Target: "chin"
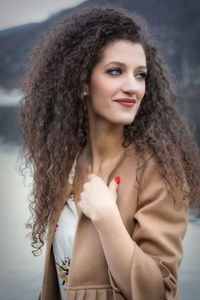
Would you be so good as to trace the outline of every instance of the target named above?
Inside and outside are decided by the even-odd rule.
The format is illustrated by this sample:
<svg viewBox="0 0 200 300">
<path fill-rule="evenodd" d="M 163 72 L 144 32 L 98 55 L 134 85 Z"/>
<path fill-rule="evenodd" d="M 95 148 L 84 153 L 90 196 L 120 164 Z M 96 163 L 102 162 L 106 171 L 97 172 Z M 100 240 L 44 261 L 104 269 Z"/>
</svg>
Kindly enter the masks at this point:
<svg viewBox="0 0 200 300">
<path fill-rule="evenodd" d="M 124 122 L 123 125 L 131 125 L 129 124 L 133 123 L 134 119 L 128 122 Z"/>
<path fill-rule="evenodd" d="M 113 120 L 114 125 L 115 124 L 122 125 L 129 125 L 133 122 L 135 118 L 128 118 L 130 119 L 125 118 L 127 119 L 123 119 Z"/>
<path fill-rule="evenodd" d="M 130 125 L 134 120 L 136 115 L 134 114 L 126 114 L 124 115 L 118 116 L 118 123 L 121 124 L 126 125 Z"/>
</svg>

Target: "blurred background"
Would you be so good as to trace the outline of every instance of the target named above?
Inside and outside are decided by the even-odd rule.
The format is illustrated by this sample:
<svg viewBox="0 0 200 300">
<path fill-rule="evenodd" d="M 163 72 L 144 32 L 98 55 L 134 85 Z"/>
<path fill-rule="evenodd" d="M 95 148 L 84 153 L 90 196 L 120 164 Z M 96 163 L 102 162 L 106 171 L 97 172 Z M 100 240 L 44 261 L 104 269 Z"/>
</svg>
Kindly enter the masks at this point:
<svg viewBox="0 0 200 300">
<path fill-rule="evenodd" d="M 174 84 L 177 90 L 179 107 L 188 120 L 192 122 L 197 142 L 200 146 L 200 104 L 199 100 L 200 90 L 200 2 L 196 0 L 144 0 L 140 1 L 134 0 L 93 1 L 75 0 L 36 0 L 32 1 L 26 0 L 0 0 L 0 141 L 0 237 L 1 241 L 0 248 L 0 300 L 32 300 L 37 299 L 37 295 L 41 285 L 44 260 L 44 248 L 42 256 L 34 257 L 31 252 L 30 240 L 24 236 L 28 233 L 24 226 L 30 215 L 28 207 L 28 196 L 31 190 L 31 178 L 28 173 L 26 179 L 19 175 L 18 168 L 20 163 L 19 152 L 21 141 L 18 131 L 18 102 L 22 96 L 21 85 L 28 55 L 42 34 L 46 32 L 50 26 L 64 18 L 74 10 L 90 5 L 110 3 L 139 13 L 146 19 L 158 44 L 165 61 L 172 71 Z M 200 300 L 200 215 L 198 210 L 190 212 L 188 228 L 183 244 L 184 252 L 184 258 L 179 273 L 179 287 L 182 300 Z"/>
</svg>

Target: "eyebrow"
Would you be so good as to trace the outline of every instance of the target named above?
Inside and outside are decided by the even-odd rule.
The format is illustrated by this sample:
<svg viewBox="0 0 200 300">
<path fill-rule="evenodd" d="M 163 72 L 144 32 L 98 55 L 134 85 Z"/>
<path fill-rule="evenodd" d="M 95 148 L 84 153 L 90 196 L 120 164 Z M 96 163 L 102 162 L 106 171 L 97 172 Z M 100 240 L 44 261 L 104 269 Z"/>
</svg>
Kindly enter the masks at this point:
<svg viewBox="0 0 200 300">
<path fill-rule="evenodd" d="M 105 65 L 107 66 L 111 64 L 117 64 L 122 66 L 126 65 L 125 64 L 119 61 L 112 61 L 107 64 Z M 138 68 L 142 68 L 147 70 L 147 66 L 146 65 L 142 65 L 137 67 Z"/>
</svg>

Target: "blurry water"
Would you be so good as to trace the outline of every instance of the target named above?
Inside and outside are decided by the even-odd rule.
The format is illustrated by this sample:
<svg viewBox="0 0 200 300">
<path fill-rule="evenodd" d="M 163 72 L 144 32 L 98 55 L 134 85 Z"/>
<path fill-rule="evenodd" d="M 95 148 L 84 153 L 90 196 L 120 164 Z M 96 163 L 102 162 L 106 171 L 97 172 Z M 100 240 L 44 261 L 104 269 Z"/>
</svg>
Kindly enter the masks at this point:
<svg viewBox="0 0 200 300">
<path fill-rule="evenodd" d="M 183 242 L 183 246 L 184 252 L 183 262 L 180 268 L 179 275 L 179 286 L 182 300 L 200 300 L 200 219 L 191 216 L 189 220 L 189 224 L 185 238 Z"/>
<path fill-rule="evenodd" d="M 17 105 L 22 96 L 22 91 L 19 89 L 3 89 L 1 86 L 0 88 L 0 107 L 3 106 L 10 106 Z"/>
<path fill-rule="evenodd" d="M 25 230 L 24 226 L 30 214 L 28 209 L 27 196 L 30 190 L 23 185 L 23 177 L 19 175 L 15 169 L 19 148 L 14 146 L 4 146 L 0 146 L 0 227 L 1 228 L 0 235 L 1 244 L 0 245 L 0 300 L 33 300 L 37 299 L 37 295 L 40 288 L 42 278 L 44 254 L 39 257 L 34 257 L 31 251 L 30 240 L 25 237 L 27 230 Z M 28 185 L 28 179 L 26 183 Z"/>
<path fill-rule="evenodd" d="M 29 193 L 29 189 L 23 184 L 23 178 L 16 172 L 16 162 L 18 155 L 19 148 L 15 146 L 0 145 L 0 189 L 1 193 L 0 198 L 0 238 L 1 242 L 0 247 L 0 300 L 36 300 L 41 285 L 44 259 L 44 249 L 42 257 L 34 257 L 31 252 L 30 240 L 24 236 L 27 232 L 24 227 L 25 223 L 30 215 L 28 207 L 27 197 Z M 179 284 L 182 300 L 200 300 L 200 220 L 194 219 L 189 224 L 186 236 L 184 240 L 184 259 L 180 269 L 180 275 Z M 30 178 L 25 183 L 27 185 L 31 183 Z"/>
</svg>

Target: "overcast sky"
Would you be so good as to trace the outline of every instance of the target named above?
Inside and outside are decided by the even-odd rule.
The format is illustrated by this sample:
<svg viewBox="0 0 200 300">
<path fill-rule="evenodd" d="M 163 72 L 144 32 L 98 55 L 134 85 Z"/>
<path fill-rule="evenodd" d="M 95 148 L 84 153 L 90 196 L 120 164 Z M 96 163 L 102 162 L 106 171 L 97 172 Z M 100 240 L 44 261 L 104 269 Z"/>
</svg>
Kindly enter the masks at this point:
<svg viewBox="0 0 200 300">
<path fill-rule="evenodd" d="M 59 11 L 63 9 L 73 7 L 87 0 L 0 0 L 0 30 L 11 27 L 24 24 L 31 22 L 38 22 L 46 19 L 50 15 Z"/>
</svg>

